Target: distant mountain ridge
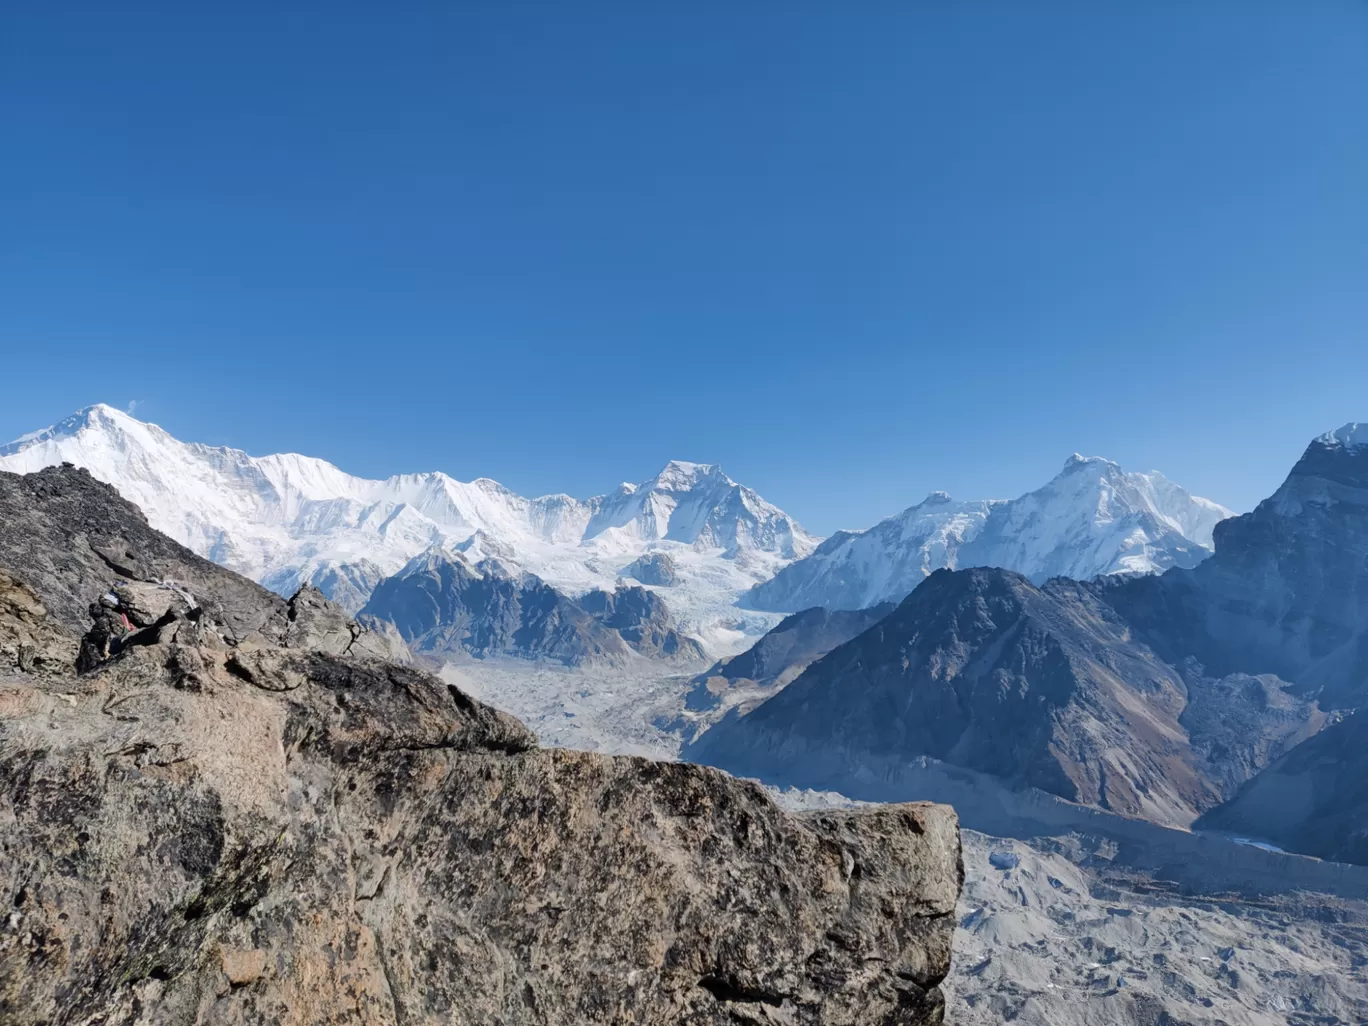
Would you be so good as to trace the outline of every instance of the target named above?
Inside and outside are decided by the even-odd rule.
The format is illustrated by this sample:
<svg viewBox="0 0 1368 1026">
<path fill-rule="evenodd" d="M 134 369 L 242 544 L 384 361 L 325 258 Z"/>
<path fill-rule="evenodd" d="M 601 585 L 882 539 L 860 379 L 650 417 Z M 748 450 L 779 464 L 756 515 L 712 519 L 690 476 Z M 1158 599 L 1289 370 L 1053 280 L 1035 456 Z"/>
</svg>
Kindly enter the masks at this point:
<svg viewBox="0 0 1368 1026">
<path fill-rule="evenodd" d="M 621 586 L 610 592 L 595 590 L 572 600 L 531 573 L 511 573 L 495 559 L 472 565 L 463 555 L 434 546 L 415 557 L 396 574 L 377 584 L 362 615 L 393 624 L 414 653 L 439 657 L 510 658 L 577 666 L 625 666 L 636 655 L 686 664 L 703 660 L 703 650 L 695 640 L 678 633 L 662 599 L 640 586 Z"/>
<path fill-rule="evenodd" d="M 673 461 L 652 479 L 584 500 L 560 494 L 527 499 L 486 478 L 461 483 L 441 473 L 405 474 L 378 481 L 355 477 L 322 460 L 289 453 L 254 457 L 240 450 L 181 442 L 160 428 L 100 404 L 0 448 L 0 469 L 21 474 L 66 461 L 85 468 L 142 508 L 153 525 L 200 554 L 286 594 L 310 582 L 353 612 L 362 606 L 377 583 L 429 547 L 467 545 L 472 562 L 491 554 L 533 573 L 568 595 L 612 586 L 626 566 L 660 566 L 642 557 L 662 552 L 672 572 L 671 608 L 704 629 L 715 622 L 735 620 L 734 597 L 788 561 L 809 554 L 817 543 L 794 519 L 712 465 Z M 757 634 L 773 621 L 756 621 Z"/>
<path fill-rule="evenodd" d="M 1252 512 L 1215 524 L 1213 555 L 1192 568 L 1174 567 L 1161 575 L 1107 577 L 1085 582 L 1054 578 L 1040 586 L 999 567 L 932 572 L 890 615 L 812 664 L 793 683 L 744 716 L 739 708 L 687 748 L 685 756 L 782 785 L 836 789 L 853 796 L 877 789 L 883 768 L 929 758 L 994 777 L 1012 787 L 1034 787 L 1080 803 L 1177 827 L 1197 821 L 1329 858 L 1368 859 L 1368 800 L 1358 750 L 1368 709 L 1368 429 L 1354 423 L 1313 440 L 1279 489 Z"/>
<path fill-rule="evenodd" d="M 856 609 L 902 599 L 935 569 L 995 566 L 1019 572 L 1038 584 L 1055 575 L 1082 580 L 1109 574 L 1160 572 L 1172 566 L 1192 567 L 1211 553 L 1213 527 L 1234 513 L 1212 501 L 1192 496 L 1157 472 L 1130 474 L 1108 460 L 1073 455 L 1052 482 L 1015 500 L 956 501 L 943 491 L 863 532 L 840 532 L 827 539 L 811 555 L 783 567 L 772 579 L 756 585 L 741 601 L 749 608 L 786 612 L 818 605 L 842 609 Z"/>
</svg>

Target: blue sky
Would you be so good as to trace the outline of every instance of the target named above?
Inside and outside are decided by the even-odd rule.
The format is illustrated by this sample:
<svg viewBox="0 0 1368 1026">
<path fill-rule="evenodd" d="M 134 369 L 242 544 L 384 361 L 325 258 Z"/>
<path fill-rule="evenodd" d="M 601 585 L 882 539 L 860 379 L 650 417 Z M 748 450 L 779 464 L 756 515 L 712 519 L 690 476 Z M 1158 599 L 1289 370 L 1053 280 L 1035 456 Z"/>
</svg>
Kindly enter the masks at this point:
<svg viewBox="0 0 1368 1026">
<path fill-rule="evenodd" d="M 185 439 L 318 455 L 368 476 L 425 469 L 494 477 L 521 491 L 590 494 L 652 474 L 668 457 L 717 462 L 819 531 L 864 525 L 941 488 L 963 497 L 1010 496 L 1042 483 L 1076 450 L 1151 469 L 1239 509 L 1272 491 L 1311 435 L 1368 412 L 1368 4 L 1343 3 L 598 4 L 6 4 L 0 32 L 0 440 L 97 401 L 128 406 Z"/>
</svg>

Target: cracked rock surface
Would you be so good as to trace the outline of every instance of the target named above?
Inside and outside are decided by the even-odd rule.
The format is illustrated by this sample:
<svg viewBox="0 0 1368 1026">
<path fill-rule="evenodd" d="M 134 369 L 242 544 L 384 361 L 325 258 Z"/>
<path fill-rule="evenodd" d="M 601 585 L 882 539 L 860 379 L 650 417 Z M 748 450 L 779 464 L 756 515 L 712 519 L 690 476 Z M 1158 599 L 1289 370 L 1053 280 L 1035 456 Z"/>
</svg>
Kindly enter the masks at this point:
<svg viewBox="0 0 1368 1026">
<path fill-rule="evenodd" d="M 287 603 L 127 521 L 116 495 L 68 468 L 0 481 L 0 912 L 0 1021 L 32 1023 L 664 1023 L 939 1024 L 961 872 L 957 823 L 949 807 L 918 804 L 788 815 L 756 786 L 708 768 L 541 748 L 522 724 L 417 669 L 374 658 L 341 611 L 308 592 Z M 141 610 L 141 637 L 79 675 L 71 668 L 90 607 Z M 198 602 L 198 611 L 141 588 L 125 604 L 99 605 L 116 581 L 176 582 Z M 92 553 L 113 535 L 117 566 Z M 112 512 L 97 516 L 101 488 Z"/>
</svg>

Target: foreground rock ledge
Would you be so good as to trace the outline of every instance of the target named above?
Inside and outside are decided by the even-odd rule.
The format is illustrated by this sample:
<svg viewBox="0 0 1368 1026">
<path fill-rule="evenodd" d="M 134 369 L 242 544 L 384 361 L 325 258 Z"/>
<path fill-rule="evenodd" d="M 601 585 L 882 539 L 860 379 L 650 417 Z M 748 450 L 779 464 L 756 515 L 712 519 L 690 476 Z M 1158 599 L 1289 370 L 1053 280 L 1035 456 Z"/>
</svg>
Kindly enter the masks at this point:
<svg viewBox="0 0 1368 1026">
<path fill-rule="evenodd" d="M 202 644 L 203 627 L 183 621 L 82 676 L 52 670 L 61 645 L 47 643 L 47 661 L 0 660 L 0 1012 L 3 1023 L 666 1023 L 939 1024 L 961 872 L 957 823 L 949 807 L 919 804 L 800 816 L 784 814 L 757 787 L 708 768 L 537 748 L 527 728 L 418 670 L 375 660 L 261 644 Z M 0 631 L 31 639 L 0 648 L 16 654 L 41 631 L 41 601 L 9 578 Z"/>
</svg>

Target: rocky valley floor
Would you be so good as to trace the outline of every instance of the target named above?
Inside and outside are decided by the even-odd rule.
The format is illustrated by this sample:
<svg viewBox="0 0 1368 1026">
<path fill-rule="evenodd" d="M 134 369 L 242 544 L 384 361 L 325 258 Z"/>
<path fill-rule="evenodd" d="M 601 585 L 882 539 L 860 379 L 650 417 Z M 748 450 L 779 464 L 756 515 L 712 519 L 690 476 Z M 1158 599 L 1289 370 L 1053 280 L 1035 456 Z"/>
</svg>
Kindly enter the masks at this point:
<svg viewBox="0 0 1368 1026">
<path fill-rule="evenodd" d="M 633 672 L 615 669 L 580 670 L 513 662 L 467 660 L 444 665 L 439 674 L 446 682 L 519 718 L 535 732 L 542 744 L 610 754 L 635 755 L 658 759 L 677 759 L 681 746 L 681 737 L 660 725 L 675 719 L 684 708 L 685 697 L 692 688 L 692 675 L 655 668 Z"/>
<path fill-rule="evenodd" d="M 960 902 L 951 977 L 947 980 L 947 1022 L 968 1026 L 1016 1022 L 1028 1026 L 1076 1026 L 1124 1023 L 1206 1026 L 1356 1026 L 1368 1021 L 1368 904 L 1308 893 L 1256 901 L 1231 895 L 1183 894 L 1109 865 L 1106 847 L 1094 848 L 1074 837 L 1033 844 L 963 831 L 966 885 Z"/>
<path fill-rule="evenodd" d="M 951 975 L 946 981 L 947 1023 L 965 1026 L 1018 1022 L 1027 1026 L 1221 1026 L 1358 1026 L 1368 1022 L 1368 904 L 1310 892 L 1259 899 L 1224 893 L 1188 893 L 1113 863 L 1109 845 L 1074 834 L 1024 841 L 967 831 L 963 831 L 966 880 L 958 911 Z M 445 667 L 442 678 L 523 719 L 546 744 L 667 759 L 677 758 L 681 739 L 665 727 L 681 710 L 690 685 L 688 675 L 588 671 L 475 662 Z M 854 804 L 832 793 L 774 792 L 781 804 L 797 810 Z"/>
</svg>

